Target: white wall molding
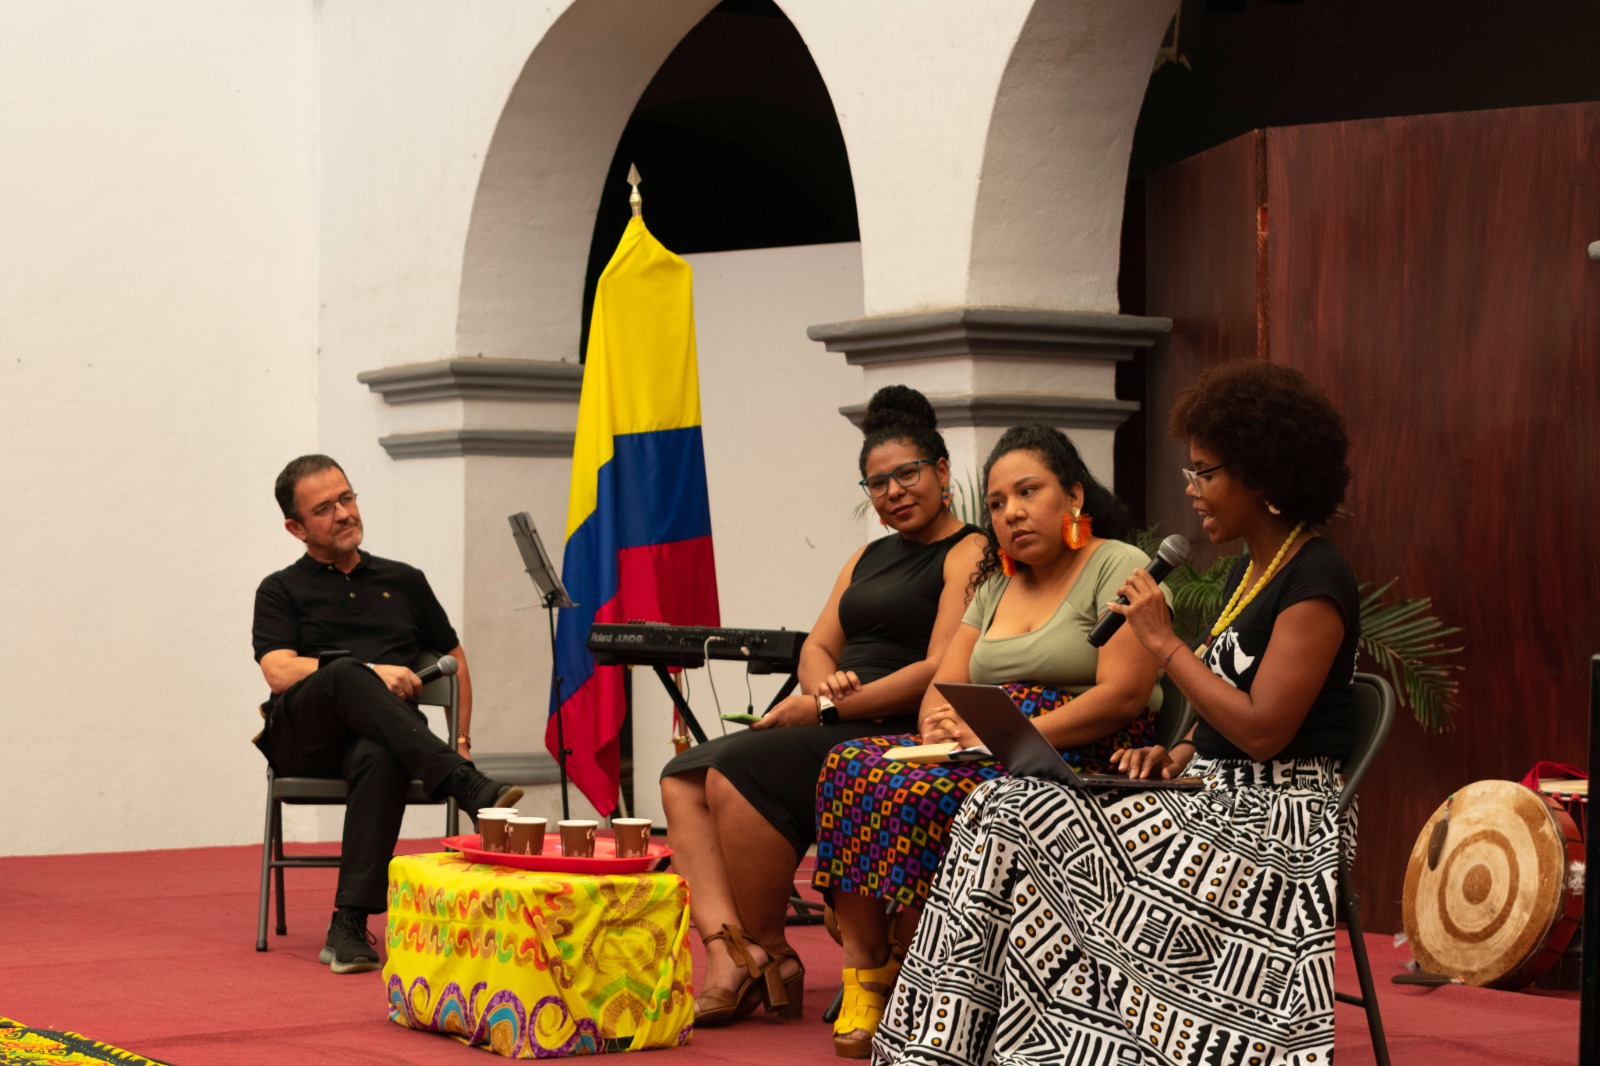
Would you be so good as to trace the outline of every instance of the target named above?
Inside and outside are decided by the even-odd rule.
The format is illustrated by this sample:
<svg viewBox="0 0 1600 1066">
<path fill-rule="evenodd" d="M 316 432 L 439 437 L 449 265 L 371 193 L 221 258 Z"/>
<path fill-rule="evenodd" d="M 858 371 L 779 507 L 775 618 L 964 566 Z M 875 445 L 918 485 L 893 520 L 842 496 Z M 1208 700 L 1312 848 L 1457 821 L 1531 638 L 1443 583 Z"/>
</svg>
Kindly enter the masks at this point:
<svg viewBox="0 0 1600 1066">
<path fill-rule="evenodd" d="M 382 397 L 388 405 L 458 399 L 483 399 L 538 402 L 556 400 L 577 400 L 581 390 L 583 368 L 581 364 L 555 361 L 473 357 L 459 357 L 390 367 L 358 373 L 357 380 Z"/>
<path fill-rule="evenodd" d="M 844 353 L 849 364 L 864 366 L 934 359 L 975 358 L 1014 358 L 1127 360 L 1171 332 L 1171 319 L 1090 312 L 1070 312 L 1001 308 L 963 307 L 899 315 L 877 316 L 807 327 L 808 338 L 822 342 L 827 350 Z"/>
<path fill-rule="evenodd" d="M 1065 429 L 1091 429 L 1114 430 L 1141 407 L 1138 402 L 1112 399 L 1031 395 L 976 395 L 956 397 L 928 396 L 941 429 L 975 427 L 1008 427 L 1027 422 L 1039 422 Z M 840 407 L 840 413 L 859 428 L 866 409 L 866 403 Z"/>
<path fill-rule="evenodd" d="M 446 430 L 391 434 L 380 438 L 379 442 L 391 459 L 399 460 L 427 458 L 474 456 L 570 458 L 573 453 L 575 433 L 569 432 L 538 430 L 471 429 Z"/>
</svg>

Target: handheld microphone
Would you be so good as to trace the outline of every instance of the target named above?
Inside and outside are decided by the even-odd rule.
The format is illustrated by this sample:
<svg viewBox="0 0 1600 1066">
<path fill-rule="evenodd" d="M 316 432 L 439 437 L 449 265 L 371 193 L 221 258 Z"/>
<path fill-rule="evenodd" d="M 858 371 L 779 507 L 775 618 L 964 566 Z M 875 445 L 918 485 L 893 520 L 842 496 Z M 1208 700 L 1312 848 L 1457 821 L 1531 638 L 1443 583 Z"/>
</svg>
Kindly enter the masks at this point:
<svg viewBox="0 0 1600 1066">
<path fill-rule="evenodd" d="M 1144 568 L 1158 584 L 1177 567 L 1187 560 L 1191 551 L 1191 544 L 1184 536 L 1173 534 L 1165 539 Z M 1115 634 L 1125 621 L 1124 615 L 1107 610 L 1099 619 L 1087 637 L 1088 643 L 1097 648 L 1102 646 Z M 1113 602 L 1125 606 L 1129 603 L 1125 596 L 1120 596 Z"/>
<path fill-rule="evenodd" d="M 458 672 L 459 662 L 452 655 L 444 655 L 434 663 L 417 671 L 417 677 L 424 685 L 442 676 L 452 676 Z"/>
</svg>

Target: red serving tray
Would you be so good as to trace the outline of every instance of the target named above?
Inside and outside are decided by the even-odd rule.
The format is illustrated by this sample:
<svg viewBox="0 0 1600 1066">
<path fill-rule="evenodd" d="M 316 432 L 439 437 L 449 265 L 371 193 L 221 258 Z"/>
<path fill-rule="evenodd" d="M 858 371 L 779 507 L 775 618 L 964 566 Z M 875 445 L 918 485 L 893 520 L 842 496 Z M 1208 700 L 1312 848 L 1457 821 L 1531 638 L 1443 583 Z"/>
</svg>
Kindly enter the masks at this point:
<svg viewBox="0 0 1600 1066">
<path fill-rule="evenodd" d="M 662 860 L 673 855 L 672 849 L 664 843 L 649 842 L 646 855 L 639 857 L 616 857 L 614 839 L 609 836 L 596 836 L 594 857 L 568 857 L 562 854 L 559 836 L 552 828 L 546 833 L 542 854 L 535 855 L 481 851 L 481 834 L 474 834 L 443 837 L 441 843 L 448 849 L 458 851 L 473 862 L 517 868 L 531 871 L 598 875 L 643 873 L 651 871 Z"/>
</svg>

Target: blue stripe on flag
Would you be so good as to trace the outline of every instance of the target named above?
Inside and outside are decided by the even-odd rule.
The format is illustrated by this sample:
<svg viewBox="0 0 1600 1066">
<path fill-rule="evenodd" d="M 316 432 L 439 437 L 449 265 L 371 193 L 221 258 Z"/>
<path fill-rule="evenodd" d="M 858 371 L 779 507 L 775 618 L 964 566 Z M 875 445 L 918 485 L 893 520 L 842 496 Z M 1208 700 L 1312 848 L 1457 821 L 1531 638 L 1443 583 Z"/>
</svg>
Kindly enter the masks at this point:
<svg viewBox="0 0 1600 1066">
<path fill-rule="evenodd" d="M 558 618 L 557 665 L 562 681 L 559 701 L 564 702 L 592 675 L 595 663 L 585 644 L 597 610 L 616 596 L 618 589 L 617 553 L 621 550 L 709 536 L 711 532 L 702 435 L 699 426 L 615 436 L 612 458 L 599 469 L 597 507 L 567 539 L 561 577 L 577 607 L 562 609 Z"/>
</svg>

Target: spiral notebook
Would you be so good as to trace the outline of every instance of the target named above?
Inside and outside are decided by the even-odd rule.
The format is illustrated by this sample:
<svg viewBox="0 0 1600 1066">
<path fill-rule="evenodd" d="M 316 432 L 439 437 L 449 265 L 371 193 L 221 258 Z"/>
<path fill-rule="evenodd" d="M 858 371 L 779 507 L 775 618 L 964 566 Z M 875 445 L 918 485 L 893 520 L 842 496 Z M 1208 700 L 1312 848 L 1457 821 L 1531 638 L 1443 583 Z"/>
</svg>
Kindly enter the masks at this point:
<svg viewBox="0 0 1600 1066">
<path fill-rule="evenodd" d="M 935 683 L 935 687 L 976 734 L 1010 775 L 1042 778 L 1084 789 L 1111 789 L 1140 791 L 1201 788 L 1203 783 L 1199 778 L 1134 779 L 1118 774 L 1079 774 L 1063 760 L 1061 755 L 1016 706 L 1002 686 L 943 683 Z"/>
</svg>

